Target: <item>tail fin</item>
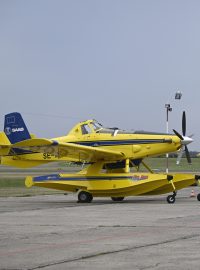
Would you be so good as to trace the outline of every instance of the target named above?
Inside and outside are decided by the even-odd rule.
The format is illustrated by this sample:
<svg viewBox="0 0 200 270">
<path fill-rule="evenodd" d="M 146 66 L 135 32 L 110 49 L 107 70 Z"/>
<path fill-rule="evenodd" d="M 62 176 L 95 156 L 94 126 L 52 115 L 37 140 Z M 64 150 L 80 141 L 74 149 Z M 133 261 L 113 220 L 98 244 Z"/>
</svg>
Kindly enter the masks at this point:
<svg viewBox="0 0 200 270">
<path fill-rule="evenodd" d="M 4 130 L 4 131 L 8 138 L 11 143 L 12 144 L 28 139 L 32 138 L 31 137 L 27 128 L 20 113 L 15 112 L 13 113 L 12 113 L 5 115 Z"/>
</svg>

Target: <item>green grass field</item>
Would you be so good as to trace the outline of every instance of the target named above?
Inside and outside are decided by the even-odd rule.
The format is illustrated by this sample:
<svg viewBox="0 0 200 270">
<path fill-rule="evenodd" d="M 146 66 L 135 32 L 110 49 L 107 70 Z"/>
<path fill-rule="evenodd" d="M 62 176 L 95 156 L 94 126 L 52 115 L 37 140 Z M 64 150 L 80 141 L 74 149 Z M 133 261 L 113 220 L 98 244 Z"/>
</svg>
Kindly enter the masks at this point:
<svg viewBox="0 0 200 270">
<path fill-rule="evenodd" d="M 192 160 L 192 164 L 190 165 L 188 164 L 186 159 L 184 158 L 182 159 L 180 164 L 178 165 L 176 165 L 176 158 L 169 158 L 168 161 L 169 167 L 169 172 L 192 172 L 196 173 L 200 172 L 200 158 L 193 158 Z M 165 172 L 166 170 L 166 158 L 149 158 L 145 159 L 145 161 L 150 168 L 159 172 Z M 142 167 L 141 165 L 141 169 L 143 169 Z"/>
<path fill-rule="evenodd" d="M 31 172 L 35 174 L 35 173 L 39 175 L 57 173 L 61 172 L 64 173 L 69 173 L 78 171 L 81 167 L 70 166 L 65 164 L 59 163 L 54 163 L 47 166 L 37 167 L 33 169 L 24 170 L 20 169 L 11 168 L 5 167 L 0 167 L 0 197 L 15 196 L 30 196 L 44 194 L 63 194 L 63 192 L 61 191 L 54 190 L 36 187 L 33 187 L 29 189 L 25 187 L 24 183 L 26 175 L 31 175 Z M 187 161 L 183 158 L 180 165 L 176 166 L 176 158 L 169 158 L 169 172 L 188 172 L 196 174 L 200 174 L 200 159 L 195 157 L 192 161 L 192 165 L 188 165 Z M 148 166 L 156 172 L 161 172 L 159 173 L 165 172 L 166 168 L 166 158 L 148 158 L 144 160 Z M 145 172 L 147 171 L 141 164 L 140 170 Z M 15 172 L 18 176 L 15 176 Z"/>
<path fill-rule="evenodd" d="M 29 188 L 31 189 L 26 188 L 24 182 L 25 182 L 25 178 L 24 177 L 20 178 L 16 178 L 12 177 L 13 178 L 6 178 L 5 176 L 2 178 L 0 178 L 0 197 L 19 196 L 25 196 L 23 197 L 29 196 L 40 195 L 57 194 L 62 193 L 62 194 L 64 193 L 56 190 L 47 189 L 43 188 L 35 187 Z"/>
</svg>

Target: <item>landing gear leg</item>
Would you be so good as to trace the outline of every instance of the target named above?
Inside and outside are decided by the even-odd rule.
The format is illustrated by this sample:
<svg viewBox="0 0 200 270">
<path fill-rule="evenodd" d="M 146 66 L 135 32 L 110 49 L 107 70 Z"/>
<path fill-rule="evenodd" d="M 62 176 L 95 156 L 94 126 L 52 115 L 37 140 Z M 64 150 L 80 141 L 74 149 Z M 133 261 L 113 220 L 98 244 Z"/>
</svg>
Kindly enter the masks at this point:
<svg viewBox="0 0 200 270">
<path fill-rule="evenodd" d="M 173 190 L 173 195 L 169 195 L 167 198 L 167 202 L 171 204 L 175 203 L 176 199 L 176 196 L 177 194 L 175 186 L 173 182 L 173 176 L 169 175 L 167 175 L 167 179 L 172 186 Z"/>
</svg>

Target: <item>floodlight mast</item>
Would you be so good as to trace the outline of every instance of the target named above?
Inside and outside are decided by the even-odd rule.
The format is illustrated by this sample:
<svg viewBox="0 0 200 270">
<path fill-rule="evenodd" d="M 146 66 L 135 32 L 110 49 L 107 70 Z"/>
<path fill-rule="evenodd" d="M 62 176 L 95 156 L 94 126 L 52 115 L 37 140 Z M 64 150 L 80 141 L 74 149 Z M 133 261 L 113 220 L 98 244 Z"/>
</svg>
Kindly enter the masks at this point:
<svg viewBox="0 0 200 270">
<path fill-rule="evenodd" d="M 178 90 L 175 94 L 175 98 L 176 100 L 180 100 L 182 96 L 182 93 L 179 91 Z"/>
<path fill-rule="evenodd" d="M 169 112 L 173 111 L 172 110 L 172 108 L 170 104 L 168 103 L 169 104 L 165 104 L 166 112 L 166 133 L 169 134 Z M 166 173 L 169 173 L 169 155 L 167 152 L 166 157 Z M 180 100 L 182 96 L 182 93 L 179 91 L 178 90 L 175 94 L 175 100 Z"/>
</svg>

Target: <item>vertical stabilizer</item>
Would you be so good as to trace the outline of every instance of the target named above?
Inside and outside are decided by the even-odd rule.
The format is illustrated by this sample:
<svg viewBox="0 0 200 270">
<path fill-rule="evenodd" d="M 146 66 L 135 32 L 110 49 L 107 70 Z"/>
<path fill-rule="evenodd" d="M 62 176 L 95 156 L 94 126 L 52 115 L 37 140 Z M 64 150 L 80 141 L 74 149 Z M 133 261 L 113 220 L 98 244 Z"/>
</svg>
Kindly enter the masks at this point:
<svg viewBox="0 0 200 270">
<path fill-rule="evenodd" d="M 20 113 L 15 112 L 13 113 L 12 113 L 5 115 L 4 127 L 4 131 L 6 135 L 11 143 L 12 144 L 25 140 L 30 139 L 31 137 L 27 128 Z"/>
</svg>

